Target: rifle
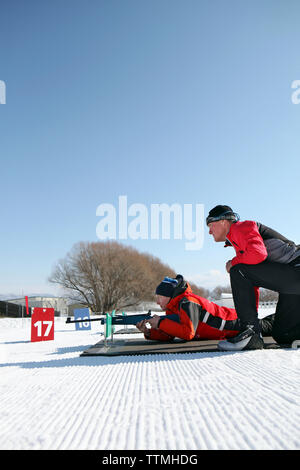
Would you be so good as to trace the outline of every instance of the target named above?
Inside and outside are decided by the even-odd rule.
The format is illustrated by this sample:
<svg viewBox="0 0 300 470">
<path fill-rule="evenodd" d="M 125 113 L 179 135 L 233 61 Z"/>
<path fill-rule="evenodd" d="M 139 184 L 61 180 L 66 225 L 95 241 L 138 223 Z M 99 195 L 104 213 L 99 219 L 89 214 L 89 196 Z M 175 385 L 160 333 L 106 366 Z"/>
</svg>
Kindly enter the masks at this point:
<svg viewBox="0 0 300 470">
<path fill-rule="evenodd" d="M 151 310 L 149 310 L 147 314 L 124 315 L 120 315 L 112 316 L 110 319 L 112 325 L 135 325 L 141 321 L 146 319 L 150 319 L 152 315 Z M 102 325 L 106 324 L 107 322 L 107 316 L 104 318 L 82 319 L 72 320 L 71 317 L 67 317 L 66 324 L 72 323 L 78 323 L 90 321 L 100 321 Z"/>
</svg>

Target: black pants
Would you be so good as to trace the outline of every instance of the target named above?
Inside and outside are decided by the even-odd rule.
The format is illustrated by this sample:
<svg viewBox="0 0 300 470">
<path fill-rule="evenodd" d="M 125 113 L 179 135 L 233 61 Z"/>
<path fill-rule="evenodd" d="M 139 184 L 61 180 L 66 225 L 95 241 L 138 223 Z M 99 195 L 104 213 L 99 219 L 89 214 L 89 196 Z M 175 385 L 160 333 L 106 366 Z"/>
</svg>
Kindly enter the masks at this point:
<svg viewBox="0 0 300 470">
<path fill-rule="evenodd" d="M 289 343 L 296 339 L 300 339 L 300 267 L 294 267 L 289 265 L 265 261 L 256 265 L 238 264 L 231 268 L 230 273 L 231 285 L 235 307 L 238 316 L 242 324 L 251 324 L 259 328 L 258 318 L 256 306 L 256 301 L 253 286 L 263 287 L 275 291 L 279 293 L 279 298 L 275 314 L 272 337 L 279 343 Z"/>
</svg>

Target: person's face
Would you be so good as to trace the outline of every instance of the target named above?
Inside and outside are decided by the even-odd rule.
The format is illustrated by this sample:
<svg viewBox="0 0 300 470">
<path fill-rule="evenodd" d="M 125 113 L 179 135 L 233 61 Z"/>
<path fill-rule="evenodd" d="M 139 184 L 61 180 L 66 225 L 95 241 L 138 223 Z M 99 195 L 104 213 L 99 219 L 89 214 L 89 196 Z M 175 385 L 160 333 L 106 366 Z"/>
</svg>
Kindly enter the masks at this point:
<svg viewBox="0 0 300 470">
<path fill-rule="evenodd" d="M 208 223 L 209 230 L 209 234 L 213 236 L 215 241 L 218 242 L 225 241 L 230 228 L 230 222 L 227 220 L 222 220 L 218 221 Z"/>
<path fill-rule="evenodd" d="M 156 303 L 160 306 L 162 310 L 166 310 L 166 307 L 169 301 L 170 301 L 170 297 L 166 297 L 161 295 L 156 295 Z"/>
</svg>

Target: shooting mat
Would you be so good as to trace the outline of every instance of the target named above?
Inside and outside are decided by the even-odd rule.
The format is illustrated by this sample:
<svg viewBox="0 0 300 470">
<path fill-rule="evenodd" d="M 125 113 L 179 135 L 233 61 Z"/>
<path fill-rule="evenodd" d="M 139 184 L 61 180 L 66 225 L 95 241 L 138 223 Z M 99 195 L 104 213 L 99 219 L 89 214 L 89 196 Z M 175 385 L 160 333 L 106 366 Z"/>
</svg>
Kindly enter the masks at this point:
<svg viewBox="0 0 300 470">
<path fill-rule="evenodd" d="M 151 341 L 143 339 L 138 340 L 134 339 L 116 339 L 112 342 L 108 341 L 106 345 L 103 340 L 102 340 L 81 353 L 80 356 L 119 356 L 134 355 L 157 354 L 164 354 L 205 352 L 222 352 L 217 349 L 218 340 L 201 340 L 185 341 L 177 339 L 171 342 L 165 342 Z M 281 347 L 276 343 L 272 337 L 264 337 L 265 349 L 277 349 Z"/>
</svg>

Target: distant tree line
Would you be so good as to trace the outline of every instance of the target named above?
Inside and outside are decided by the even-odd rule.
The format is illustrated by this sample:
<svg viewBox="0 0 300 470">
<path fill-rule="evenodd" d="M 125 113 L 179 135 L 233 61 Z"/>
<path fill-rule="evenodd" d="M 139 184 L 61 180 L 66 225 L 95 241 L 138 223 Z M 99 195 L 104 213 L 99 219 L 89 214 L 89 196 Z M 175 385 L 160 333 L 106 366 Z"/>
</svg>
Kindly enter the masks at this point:
<svg viewBox="0 0 300 470">
<path fill-rule="evenodd" d="M 158 258 L 146 253 L 142 253 L 132 247 L 126 246 L 115 241 L 107 241 L 103 242 L 78 242 L 67 255 L 57 263 L 48 281 L 62 287 L 70 300 L 87 305 L 95 312 L 102 312 L 114 309 L 118 310 L 135 306 L 142 302 L 154 301 L 155 297 L 154 293 L 156 287 L 165 276 L 175 277 L 177 273 L 169 266 L 165 264 Z M 232 292 L 229 286 L 218 286 L 211 291 L 191 283 L 187 278 L 194 293 L 206 298 L 219 299 L 222 292 Z M 273 292 L 262 289 L 260 300 L 273 300 L 274 296 Z"/>
<path fill-rule="evenodd" d="M 277 301 L 278 299 L 278 293 L 264 288 L 260 288 L 259 291 L 259 298 L 260 302 Z M 208 295 L 210 298 L 215 300 L 220 299 L 221 295 L 221 293 L 231 293 L 231 287 L 230 285 L 224 286 L 219 286 L 221 285 L 217 286 L 212 290 L 211 291 L 210 290 Z"/>
</svg>

